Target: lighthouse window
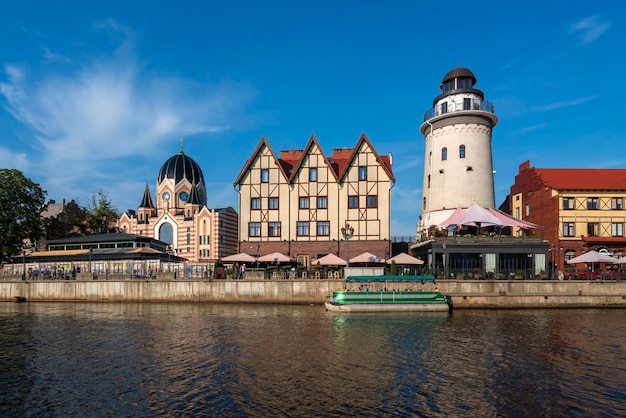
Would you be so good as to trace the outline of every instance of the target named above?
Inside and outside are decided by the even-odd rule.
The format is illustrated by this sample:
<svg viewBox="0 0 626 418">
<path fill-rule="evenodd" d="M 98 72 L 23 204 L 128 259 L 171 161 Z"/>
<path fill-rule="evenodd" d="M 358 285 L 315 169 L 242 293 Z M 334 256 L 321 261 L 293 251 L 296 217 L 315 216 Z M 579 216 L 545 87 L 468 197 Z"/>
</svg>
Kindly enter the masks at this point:
<svg viewBox="0 0 626 418">
<path fill-rule="evenodd" d="M 458 83 L 458 87 L 459 89 L 464 88 L 471 88 L 471 86 L 470 79 L 459 79 L 457 83 Z"/>
<path fill-rule="evenodd" d="M 441 114 L 443 114 L 447 113 L 448 109 L 447 102 L 445 102 L 441 104 Z"/>
<path fill-rule="evenodd" d="M 447 159 L 447 149 L 448 148 L 444 147 L 441 152 L 441 157 L 442 161 L 448 160 Z"/>
<path fill-rule="evenodd" d="M 459 150 L 459 158 L 463 159 L 464 157 L 465 159 L 465 145 L 460 145 Z"/>
<path fill-rule="evenodd" d="M 471 99 L 469 98 L 464 98 L 463 101 L 463 110 L 471 110 Z"/>
</svg>

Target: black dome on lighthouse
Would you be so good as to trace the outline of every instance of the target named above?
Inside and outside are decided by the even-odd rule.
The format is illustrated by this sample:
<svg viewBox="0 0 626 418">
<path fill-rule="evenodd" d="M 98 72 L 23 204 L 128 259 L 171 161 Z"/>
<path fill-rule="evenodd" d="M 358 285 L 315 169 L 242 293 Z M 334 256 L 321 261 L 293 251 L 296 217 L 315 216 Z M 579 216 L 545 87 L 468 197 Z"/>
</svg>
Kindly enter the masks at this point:
<svg viewBox="0 0 626 418">
<path fill-rule="evenodd" d="M 457 67 L 445 74 L 442 80 L 442 84 L 443 84 L 450 80 L 457 78 L 469 78 L 473 79 L 472 84 L 476 83 L 476 78 L 473 73 L 469 69 L 465 68 Z"/>
<path fill-rule="evenodd" d="M 161 183 L 166 178 L 174 181 L 174 184 L 178 184 L 181 180 L 186 179 L 192 184 L 204 183 L 204 177 L 199 165 L 190 157 L 184 154 L 181 147 L 179 153 L 169 158 L 161 167 L 158 174 L 157 183 Z"/>
</svg>

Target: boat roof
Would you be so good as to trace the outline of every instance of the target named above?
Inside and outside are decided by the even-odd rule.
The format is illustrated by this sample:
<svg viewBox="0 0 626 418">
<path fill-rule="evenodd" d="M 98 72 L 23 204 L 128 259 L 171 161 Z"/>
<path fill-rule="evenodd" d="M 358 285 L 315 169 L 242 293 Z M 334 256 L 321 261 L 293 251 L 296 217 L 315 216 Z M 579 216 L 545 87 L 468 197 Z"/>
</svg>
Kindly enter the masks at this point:
<svg viewBox="0 0 626 418">
<path fill-rule="evenodd" d="M 386 281 L 399 282 L 421 282 L 430 281 L 435 282 L 435 276 L 429 275 L 407 275 L 403 276 L 391 275 L 368 275 L 364 276 L 348 276 L 345 281 L 366 282 L 382 282 Z"/>
</svg>

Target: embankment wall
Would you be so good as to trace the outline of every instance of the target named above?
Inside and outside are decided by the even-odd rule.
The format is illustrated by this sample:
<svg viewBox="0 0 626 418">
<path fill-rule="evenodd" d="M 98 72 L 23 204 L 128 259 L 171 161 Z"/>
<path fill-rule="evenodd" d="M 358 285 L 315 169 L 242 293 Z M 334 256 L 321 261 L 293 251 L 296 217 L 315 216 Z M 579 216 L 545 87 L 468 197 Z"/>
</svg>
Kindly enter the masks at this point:
<svg viewBox="0 0 626 418">
<path fill-rule="evenodd" d="M 284 304 L 322 304 L 327 300 L 332 291 L 343 290 L 347 283 L 342 280 L 144 280 L 87 280 L 31 281 L 14 280 L 0 282 L 0 301 L 14 301 L 17 296 L 25 297 L 27 301 L 149 302 L 255 303 Z M 626 282 L 546 281 L 532 281 L 440 280 L 436 285 L 444 293 L 452 296 L 455 308 L 524 308 L 567 307 L 626 307 Z M 408 286 L 404 283 L 388 283 L 369 284 L 370 291 L 379 290 L 386 286 L 388 290 L 404 290 Z M 429 284 L 409 286 L 413 290 L 419 289 L 430 290 L 434 286 Z M 347 285 L 356 289 L 358 284 Z"/>
</svg>

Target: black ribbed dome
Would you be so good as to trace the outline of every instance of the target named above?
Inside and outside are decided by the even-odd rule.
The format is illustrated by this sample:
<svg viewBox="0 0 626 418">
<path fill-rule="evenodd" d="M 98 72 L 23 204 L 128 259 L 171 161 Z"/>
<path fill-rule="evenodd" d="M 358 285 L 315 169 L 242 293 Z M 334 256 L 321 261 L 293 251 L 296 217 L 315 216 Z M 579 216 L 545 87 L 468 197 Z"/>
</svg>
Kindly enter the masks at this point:
<svg viewBox="0 0 626 418">
<path fill-rule="evenodd" d="M 174 184 L 178 184 L 181 180 L 186 179 L 192 184 L 204 183 L 203 173 L 198 164 L 191 158 L 183 153 L 182 148 L 179 153 L 169 158 L 161 167 L 158 174 L 157 183 L 161 183 L 166 178 L 174 180 Z"/>
</svg>

